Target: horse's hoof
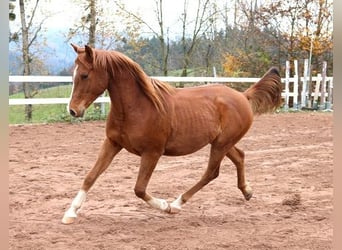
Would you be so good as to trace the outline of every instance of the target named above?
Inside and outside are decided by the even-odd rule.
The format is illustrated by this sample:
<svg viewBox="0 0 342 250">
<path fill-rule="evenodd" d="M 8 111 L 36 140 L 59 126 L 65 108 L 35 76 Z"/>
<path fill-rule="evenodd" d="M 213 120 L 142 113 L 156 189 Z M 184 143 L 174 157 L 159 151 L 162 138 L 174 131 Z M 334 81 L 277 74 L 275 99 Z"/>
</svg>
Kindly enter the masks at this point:
<svg viewBox="0 0 342 250">
<path fill-rule="evenodd" d="M 248 186 L 247 186 L 243 193 L 244 196 L 247 201 L 251 199 L 253 195 L 253 193 L 252 189 Z"/>
<path fill-rule="evenodd" d="M 70 217 L 64 216 L 62 220 L 62 223 L 66 225 L 74 223 L 76 219 L 76 217 Z"/>
<path fill-rule="evenodd" d="M 182 198 L 182 195 L 179 196 L 179 197 L 170 204 L 170 209 L 169 213 L 171 214 L 175 214 L 180 212 L 181 210 L 181 205 L 185 203 L 183 202 Z"/>
<path fill-rule="evenodd" d="M 247 201 L 251 199 L 253 195 L 253 193 L 251 192 L 244 194 L 244 196 Z"/>
<path fill-rule="evenodd" d="M 169 213 L 172 214 L 176 214 L 180 212 L 181 211 L 181 207 L 171 203 L 170 206 Z"/>
</svg>

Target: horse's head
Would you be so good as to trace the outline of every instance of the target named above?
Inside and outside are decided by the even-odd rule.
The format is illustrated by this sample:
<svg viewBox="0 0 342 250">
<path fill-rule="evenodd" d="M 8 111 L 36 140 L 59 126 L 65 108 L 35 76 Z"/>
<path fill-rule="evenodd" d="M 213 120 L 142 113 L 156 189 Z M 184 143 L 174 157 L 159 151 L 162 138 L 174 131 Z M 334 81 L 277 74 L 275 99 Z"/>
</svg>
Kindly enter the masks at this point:
<svg viewBox="0 0 342 250">
<path fill-rule="evenodd" d="M 71 96 L 70 101 L 67 108 L 70 114 L 75 117 L 82 117 L 85 111 L 90 105 L 92 103 L 104 92 L 108 85 L 109 78 L 103 67 L 96 67 L 95 62 L 96 51 L 88 46 L 81 48 L 73 44 L 71 44 L 77 54 L 73 75 L 73 83 Z"/>
</svg>

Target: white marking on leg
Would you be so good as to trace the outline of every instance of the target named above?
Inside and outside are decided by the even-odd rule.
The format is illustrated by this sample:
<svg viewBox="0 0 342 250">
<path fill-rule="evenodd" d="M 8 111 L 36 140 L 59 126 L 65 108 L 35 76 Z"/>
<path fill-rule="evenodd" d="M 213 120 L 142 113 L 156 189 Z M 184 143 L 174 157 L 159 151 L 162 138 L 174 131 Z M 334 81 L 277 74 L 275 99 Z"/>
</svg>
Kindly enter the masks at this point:
<svg viewBox="0 0 342 250">
<path fill-rule="evenodd" d="M 181 210 L 181 206 L 185 203 L 182 200 L 182 195 L 179 196 L 179 197 L 170 204 L 170 213 L 179 213 Z"/>
<path fill-rule="evenodd" d="M 76 196 L 73 200 L 69 209 L 66 211 L 62 220 L 63 223 L 68 224 L 70 223 L 68 222 L 70 218 L 75 218 L 77 217 L 77 213 L 80 209 L 83 203 L 86 199 L 86 193 L 84 190 L 80 190 Z"/>
<path fill-rule="evenodd" d="M 77 63 L 73 72 L 73 76 L 72 80 L 73 80 L 71 93 L 70 98 L 70 100 L 67 106 L 67 112 L 69 112 L 69 108 L 70 104 L 74 89 L 74 80 L 76 76 L 78 67 Z"/>
<path fill-rule="evenodd" d="M 168 211 L 169 209 L 169 205 L 167 201 L 163 199 L 154 198 L 152 197 L 153 198 L 146 202 L 148 203 L 148 204 L 154 208 L 159 209 L 163 211 L 170 212 Z"/>
</svg>

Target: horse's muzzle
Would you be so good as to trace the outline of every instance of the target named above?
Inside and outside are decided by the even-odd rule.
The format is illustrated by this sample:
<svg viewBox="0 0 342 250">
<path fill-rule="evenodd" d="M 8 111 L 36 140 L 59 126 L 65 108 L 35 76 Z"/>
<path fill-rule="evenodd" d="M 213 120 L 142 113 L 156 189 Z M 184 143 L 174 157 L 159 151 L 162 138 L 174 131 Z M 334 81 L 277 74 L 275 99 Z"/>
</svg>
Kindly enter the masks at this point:
<svg viewBox="0 0 342 250">
<path fill-rule="evenodd" d="M 84 111 L 80 111 L 78 112 L 73 109 L 69 109 L 69 112 L 71 116 L 76 117 L 83 117 L 84 113 Z"/>
</svg>

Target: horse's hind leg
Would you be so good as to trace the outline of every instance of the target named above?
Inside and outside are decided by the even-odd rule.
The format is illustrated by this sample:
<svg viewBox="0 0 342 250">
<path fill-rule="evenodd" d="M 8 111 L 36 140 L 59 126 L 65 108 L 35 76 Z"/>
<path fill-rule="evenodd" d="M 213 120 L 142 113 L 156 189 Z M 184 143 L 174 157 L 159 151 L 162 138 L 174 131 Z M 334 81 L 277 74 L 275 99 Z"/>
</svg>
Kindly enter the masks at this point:
<svg viewBox="0 0 342 250">
<path fill-rule="evenodd" d="M 81 207 L 86 198 L 86 194 L 91 187 L 99 176 L 105 171 L 113 159 L 116 154 L 121 150 L 121 147 L 111 142 L 108 138 L 103 143 L 102 147 L 97 160 L 93 168 L 89 172 L 83 182 L 81 189 L 73 200 L 68 210 L 66 211 L 62 220 L 62 224 L 70 224 L 74 222 L 77 216 L 77 212 Z"/>
<path fill-rule="evenodd" d="M 170 204 L 170 213 L 177 213 L 181 210 L 181 206 L 189 200 L 192 196 L 206 185 L 211 181 L 217 177 L 218 177 L 219 173 L 220 165 L 222 160 L 226 154 L 227 151 L 223 149 L 217 149 L 213 146 L 212 145 L 211 149 L 208 166 L 204 174 L 200 180 L 191 188 L 187 191 L 181 195 L 174 201 Z"/>
<path fill-rule="evenodd" d="M 235 165 L 237 170 L 237 176 L 238 188 L 240 189 L 244 196 L 246 200 L 249 200 L 252 196 L 252 190 L 247 184 L 245 179 L 245 175 L 244 156 L 244 152 L 236 147 L 234 145 L 228 152 L 226 155 Z"/>
</svg>

